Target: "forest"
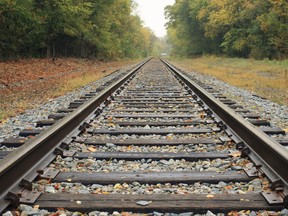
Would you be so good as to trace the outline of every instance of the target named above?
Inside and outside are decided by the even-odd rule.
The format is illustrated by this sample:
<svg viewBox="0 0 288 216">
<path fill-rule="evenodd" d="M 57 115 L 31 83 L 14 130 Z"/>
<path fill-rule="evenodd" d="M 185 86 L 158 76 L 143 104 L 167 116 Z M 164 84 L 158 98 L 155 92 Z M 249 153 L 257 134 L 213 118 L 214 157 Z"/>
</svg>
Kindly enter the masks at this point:
<svg viewBox="0 0 288 216">
<path fill-rule="evenodd" d="M 133 15 L 134 2 L 131 0 L 58 0 L 0 0 L 0 59 L 5 59 L 37 57 L 94 57 L 98 59 L 105 59 L 130 58 L 145 57 L 151 54 L 157 39 L 153 32 L 148 28 L 143 26 L 141 20 L 137 15 Z"/>
<path fill-rule="evenodd" d="M 260 59 L 287 59 L 288 55 L 288 0 L 176 0 L 174 5 L 166 7 L 165 14 L 168 21 L 166 25 L 168 34 L 166 39 L 158 39 L 150 28 L 144 27 L 140 18 L 134 11 L 136 6 L 133 0 L 4 0 L 0 0 L 0 60 L 22 58 L 63 57 L 94 58 L 106 60 L 125 58 L 136 58 L 157 55 L 168 50 L 171 56 L 193 57 L 191 56 L 212 55 Z"/>
<path fill-rule="evenodd" d="M 177 0 L 174 5 L 166 7 L 165 14 L 169 21 L 167 24 L 168 32 L 168 42 L 172 47 L 172 54 L 185 57 L 205 55 L 208 54 L 223 55 L 231 57 L 239 57 L 259 59 L 287 59 L 288 55 L 288 0 Z"/>
</svg>

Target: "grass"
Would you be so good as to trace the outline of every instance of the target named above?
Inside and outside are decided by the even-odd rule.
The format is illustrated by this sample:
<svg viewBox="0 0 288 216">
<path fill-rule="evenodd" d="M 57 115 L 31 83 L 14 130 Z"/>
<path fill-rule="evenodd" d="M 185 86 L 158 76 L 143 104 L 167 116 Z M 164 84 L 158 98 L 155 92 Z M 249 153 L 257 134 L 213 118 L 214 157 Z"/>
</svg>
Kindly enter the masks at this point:
<svg viewBox="0 0 288 216">
<path fill-rule="evenodd" d="M 209 75 L 235 86 L 251 91 L 255 94 L 268 99 L 279 104 L 288 105 L 287 97 L 288 93 L 288 60 L 281 61 L 271 60 L 255 60 L 251 59 L 229 58 L 210 56 L 201 57 L 192 59 L 170 59 L 177 66 L 187 71 L 193 71 Z"/>
<path fill-rule="evenodd" d="M 4 115 L 4 112 L 1 108 L 0 110 L 0 119 L 3 119 Z"/>
<path fill-rule="evenodd" d="M 102 73 L 86 73 L 81 76 L 78 76 L 71 79 L 69 79 L 64 82 L 53 92 L 51 96 L 54 98 L 65 94 L 66 93 L 89 84 L 104 77 L 105 76 L 110 74 L 110 72 L 104 72 L 106 73 L 100 72 Z"/>
</svg>

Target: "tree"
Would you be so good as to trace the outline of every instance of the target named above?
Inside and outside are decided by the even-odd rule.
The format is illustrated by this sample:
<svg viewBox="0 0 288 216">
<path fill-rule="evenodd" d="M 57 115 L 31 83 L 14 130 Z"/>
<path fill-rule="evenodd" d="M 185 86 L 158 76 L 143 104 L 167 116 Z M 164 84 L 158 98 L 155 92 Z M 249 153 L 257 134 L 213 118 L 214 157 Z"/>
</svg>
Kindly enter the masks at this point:
<svg viewBox="0 0 288 216">
<path fill-rule="evenodd" d="M 85 1 L 63 0 L 34 0 L 34 7 L 39 14 L 41 14 L 41 26 L 42 28 L 39 34 L 39 37 L 43 36 L 43 40 L 47 51 L 47 57 L 56 56 L 56 50 L 61 53 L 63 47 L 65 48 L 64 52 L 67 51 L 69 45 L 73 39 L 79 38 L 83 40 L 83 35 L 85 35 L 90 28 L 89 24 L 90 24 L 87 20 L 91 12 L 90 11 L 91 3 Z"/>
<path fill-rule="evenodd" d="M 5 58 L 9 57 L 11 58 L 19 52 L 23 51 L 23 48 L 27 42 L 30 42 L 30 38 L 33 33 L 34 28 L 38 21 L 35 16 L 31 9 L 31 1 L 27 0 L 27 1 L 23 0 L 19 1 L 13 0 L 2 0 L 0 3 L 0 57 Z"/>
<path fill-rule="evenodd" d="M 288 48 L 288 44 L 287 40 L 288 36 L 288 2 L 284 0 L 196 0 L 177 0 L 175 4 L 166 9 L 167 17 L 169 18 L 168 27 L 168 35 L 176 53 L 183 55 L 187 55 L 209 53 L 217 54 L 221 51 L 230 56 L 250 57 L 257 58 L 287 58 Z"/>
<path fill-rule="evenodd" d="M 268 2 L 269 6 L 266 12 L 257 17 L 257 21 L 259 22 L 259 26 L 261 30 L 266 37 L 267 43 L 272 48 L 274 52 L 276 57 L 282 59 L 287 58 L 288 54 L 288 2 L 284 0 L 269 0 Z"/>
<path fill-rule="evenodd" d="M 148 38 L 153 38 L 153 33 L 143 27 L 140 18 L 132 13 L 134 5 L 133 0 L 76 0 L 4 0 L 0 2 L 0 22 L 1 26 L 0 33 L 0 58 L 23 56 L 42 56 L 51 57 L 66 56 L 87 57 L 91 56 L 101 59 L 134 58 L 148 55 L 151 50 L 149 47 L 151 43 Z"/>
<path fill-rule="evenodd" d="M 198 20 L 198 14 L 203 8 L 207 7 L 208 1 L 206 0 L 179 0 L 172 6 L 165 7 L 166 17 L 170 20 L 167 24 L 168 30 L 168 39 L 174 48 L 176 54 L 189 56 L 194 55 L 201 55 L 201 54 L 217 52 L 219 51 L 218 47 L 219 43 L 218 40 L 212 40 L 208 37 L 205 37 L 205 32 L 203 23 Z"/>
</svg>

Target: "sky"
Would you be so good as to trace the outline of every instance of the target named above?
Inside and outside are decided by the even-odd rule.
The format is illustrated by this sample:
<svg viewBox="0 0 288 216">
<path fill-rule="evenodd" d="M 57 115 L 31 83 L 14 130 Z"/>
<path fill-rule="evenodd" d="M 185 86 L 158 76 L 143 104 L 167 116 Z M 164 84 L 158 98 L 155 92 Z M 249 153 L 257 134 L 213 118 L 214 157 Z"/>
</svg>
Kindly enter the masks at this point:
<svg viewBox="0 0 288 216">
<path fill-rule="evenodd" d="M 166 22 L 164 14 L 164 10 L 165 6 L 174 4 L 175 0 L 133 0 L 138 4 L 138 8 L 136 9 L 136 13 L 140 16 L 144 23 L 144 26 L 146 26 L 153 30 L 153 31 L 157 37 L 162 37 L 166 35 L 165 24 Z"/>
</svg>

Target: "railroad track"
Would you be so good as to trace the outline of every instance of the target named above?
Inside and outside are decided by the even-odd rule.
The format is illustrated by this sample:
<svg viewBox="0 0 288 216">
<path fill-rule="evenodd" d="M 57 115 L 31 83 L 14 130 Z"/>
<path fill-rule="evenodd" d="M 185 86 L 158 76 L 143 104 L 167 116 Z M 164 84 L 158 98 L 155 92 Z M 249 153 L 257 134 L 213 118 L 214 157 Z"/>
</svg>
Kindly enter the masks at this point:
<svg viewBox="0 0 288 216">
<path fill-rule="evenodd" d="M 0 153 L 3 158 L 0 162 L 0 211 L 16 209 L 21 203 L 52 211 L 63 208 L 84 213 L 94 211 L 148 213 L 187 213 L 212 211 L 218 213 L 245 210 L 269 210 L 278 211 L 288 206 L 288 152 L 282 145 L 288 144 L 284 139 L 273 140 L 268 134 L 283 134 L 282 129 L 269 127 L 269 123 L 206 86 L 201 87 L 167 62 L 153 59 L 139 65 L 124 76 L 100 91 L 87 94 L 80 99 L 71 103 L 69 108 L 50 115 L 49 120 L 38 121 L 38 126 L 49 129 L 33 129 L 21 131 L 18 138 L 8 139 L 1 144 L 7 146 L 7 151 Z M 10 146 L 19 148 L 14 151 L 8 151 Z M 33 139 L 23 138 L 35 135 Z"/>
</svg>

